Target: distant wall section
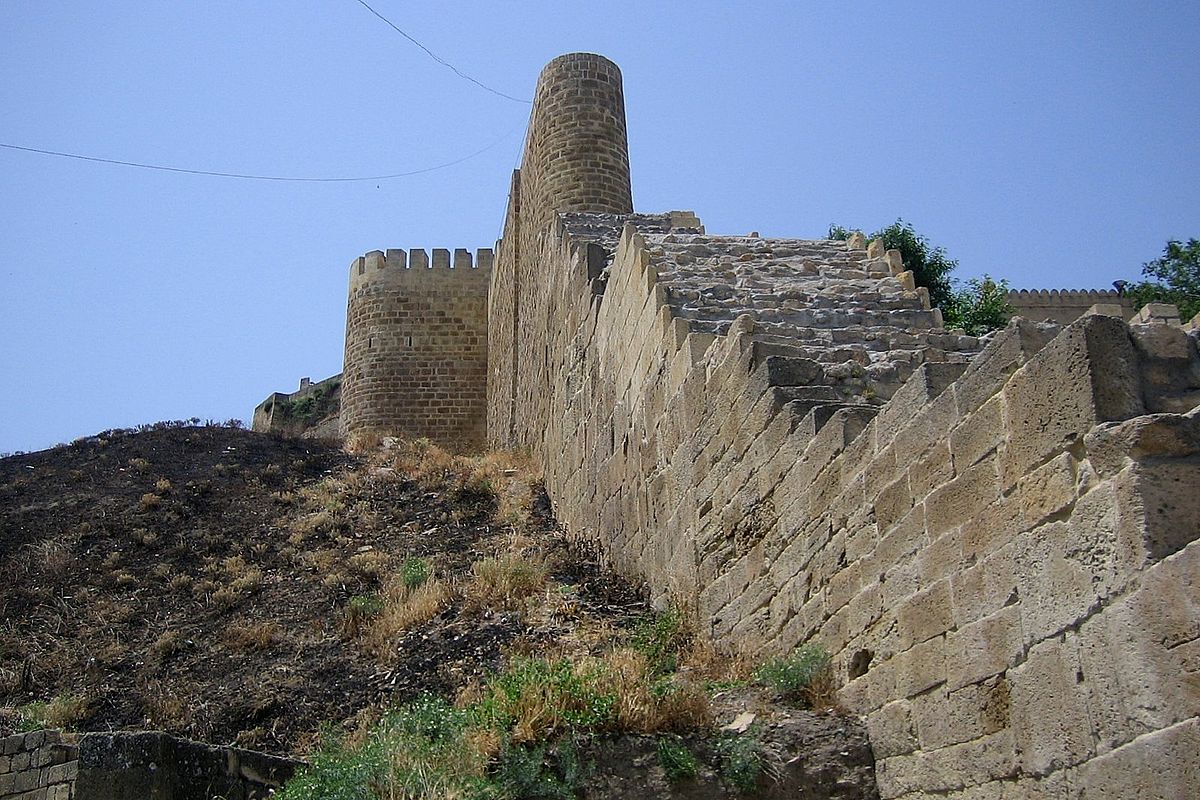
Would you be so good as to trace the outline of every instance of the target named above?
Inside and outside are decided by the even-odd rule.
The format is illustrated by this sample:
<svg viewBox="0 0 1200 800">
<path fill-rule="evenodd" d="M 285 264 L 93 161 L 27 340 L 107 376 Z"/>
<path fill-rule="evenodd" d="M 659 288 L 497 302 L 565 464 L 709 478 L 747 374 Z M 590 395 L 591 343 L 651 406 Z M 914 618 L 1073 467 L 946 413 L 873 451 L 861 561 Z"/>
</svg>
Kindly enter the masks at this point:
<svg viewBox="0 0 1200 800">
<path fill-rule="evenodd" d="M 368 252 L 351 264 L 341 407 L 341 431 L 346 436 L 365 430 L 429 438 L 445 446 L 468 450 L 481 448 L 485 439 L 487 362 L 487 297 L 493 257 L 492 249 L 479 249 L 473 258 L 468 250 L 433 249 L 431 258 L 423 249 Z"/>
<path fill-rule="evenodd" d="M 1135 309 L 1131 298 L 1110 290 L 1022 290 L 1009 291 L 1006 299 L 1017 315 L 1036 321 L 1048 321 L 1060 324 L 1069 324 L 1082 316 L 1094 305 L 1119 306 L 1122 318 L 1128 321 L 1133 317 Z"/>
</svg>

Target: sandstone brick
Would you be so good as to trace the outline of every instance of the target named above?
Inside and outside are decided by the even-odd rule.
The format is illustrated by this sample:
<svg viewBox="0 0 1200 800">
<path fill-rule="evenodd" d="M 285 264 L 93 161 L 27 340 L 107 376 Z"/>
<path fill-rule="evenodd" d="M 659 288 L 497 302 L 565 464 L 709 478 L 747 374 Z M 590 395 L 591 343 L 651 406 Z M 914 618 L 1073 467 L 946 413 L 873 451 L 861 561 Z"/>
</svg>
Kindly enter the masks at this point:
<svg viewBox="0 0 1200 800">
<path fill-rule="evenodd" d="M 1003 443 L 1005 433 L 1003 395 L 997 394 L 968 416 L 951 432 L 950 445 L 955 471 L 961 472 L 976 463 Z"/>
<path fill-rule="evenodd" d="M 73 761 L 49 767 L 47 775 L 49 783 L 60 783 L 74 780 L 78 773 L 78 761 Z"/>
<path fill-rule="evenodd" d="M 1077 463 L 1070 453 L 1063 453 L 1019 480 L 1013 497 L 1021 510 L 1021 524 L 1023 529 L 1027 530 L 1064 510 L 1074 503 L 1076 497 Z"/>
<path fill-rule="evenodd" d="M 918 741 L 909 703 L 905 700 L 898 700 L 887 704 L 867 716 L 867 729 L 876 759 L 883 759 L 914 752 L 918 747 Z"/>
<path fill-rule="evenodd" d="M 1015 499 L 1001 495 L 993 502 L 966 520 L 961 527 L 961 542 L 964 558 L 971 560 L 980 560 L 992 552 L 1011 542 L 1022 529 L 1021 522 L 1021 507 Z"/>
<path fill-rule="evenodd" d="M 921 584 L 926 586 L 958 573 L 970 564 L 964 559 L 962 547 L 962 535 L 958 529 L 952 529 L 934 538 L 917 554 L 916 563 Z"/>
<path fill-rule="evenodd" d="M 918 456 L 923 453 L 933 444 L 944 444 L 945 433 L 953 428 L 958 421 L 957 410 L 952 393 L 943 393 L 934 399 L 913 418 L 906 423 L 895 435 L 894 446 L 898 453 L 908 454 L 910 458 Z M 880 431 L 885 423 L 881 421 Z M 889 403 L 889 408 L 896 403 Z M 927 367 L 934 366 L 928 363 Z"/>
<path fill-rule="evenodd" d="M 897 478 L 903 471 L 898 465 L 894 446 L 889 445 L 881 449 L 877 450 L 874 456 L 865 458 L 863 471 L 864 475 L 864 490 L 868 498 L 873 498 L 878 496 L 885 486 Z M 868 431 L 874 431 L 878 426 L 878 416 L 868 425 Z M 866 430 L 862 436 L 867 436 Z"/>
<path fill-rule="evenodd" d="M 943 634 L 953 626 L 950 598 L 950 581 L 942 580 L 919 592 L 900 605 L 896 612 L 897 625 L 900 636 L 900 647 L 906 650 L 911 647 L 933 637 Z"/>
<path fill-rule="evenodd" d="M 847 635 L 851 638 L 858 636 L 879 620 L 883 613 L 883 600 L 882 585 L 876 581 L 864 585 L 858 593 L 847 604 L 847 620 L 846 625 Z"/>
<path fill-rule="evenodd" d="M 1101 476 L 1110 477 L 1125 469 L 1131 460 L 1141 461 L 1150 458 L 1187 458 L 1200 454 L 1200 417 L 1179 415 L 1152 415 L 1097 426 L 1084 437 L 1089 461 Z"/>
<path fill-rule="evenodd" d="M 1025 774 L 1042 775 L 1083 762 L 1094 754 L 1093 734 L 1087 711 L 1084 694 L 1077 682 L 1078 664 L 1055 642 L 1047 642 L 1032 648 L 1025 663 L 1007 672 L 1011 685 L 1012 723 L 1021 752 L 1021 765 Z"/>
<path fill-rule="evenodd" d="M 947 656 L 947 689 L 953 691 L 1001 673 L 1018 663 L 1024 653 L 1020 614 L 1018 606 L 1008 606 L 988 616 L 971 623 L 948 635 L 946 644 Z"/>
<path fill-rule="evenodd" d="M 1019 599 L 1014 545 L 1008 544 L 990 554 L 974 565 L 951 575 L 951 596 L 955 625 L 960 628 L 992 614 L 1007 605 L 1016 603 Z"/>
<path fill-rule="evenodd" d="M 1146 555 L 1155 560 L 1164 558 L 1178 551 L 1200 537 L 1200 493 L 1195 490 L 1200 484 L 1200 458 L 1143 461 L 1134 464 L 1122 474 L 1118 489 L 1122 521 L 1140 529 Z"/>
<path fill-rule="evenodd" d="M 1110 595 L 1123 579 L 1113 561 L 1114 539 L 1111 532 L 1060 523 L 1050 523 L 1018 537 L 1014 543 L 1024 633 L 1027 644 L 1041 641 L 1083 620 L 1097 601 Z"/>
<path fill-rule="evenodd" d="M 904 474 L 890 484 L 883 488 L 874 503 L 875 517 L 881 533 L 885 535 L 913 506 L 912 494 L 909 486 L 908 475 Z"/>
<path fill-rule="evenodd" d="M 1200 720 L 1193 718 L 1164 729 L 1152 732 L 1114 751 L 1088 761 L 1079 769 L 1081 794 L 1089 800 L 1124 800 L 1128 798 L 1193 798 L 1200 783 L 1200 760 L 1196 756 L 1200 751 Z"/>
<path fill-rule="evenodd" d="M 1126 327 L 1120 320 L 1102 316 L 1091 316 L 1080 320 L 1066 329 L 1012 376 L 1004 390 L 1010 431 L 1001 470 L 1003 485 L 1006 489 L 1037 464 L 1083 440 L 1084 435 L 1097 423 L 1128 418 L 1144 412 L 1136 355 Z"/>
<path fill-rule="evenodd" d="M 946 419 L 947 411 L 944 405 L 930 402 L 943 395 L 947 387 L 963 372 L 964 366 L 944 363 L 926 363 L 916 370 L 895 395 L 879 417 L 876 428 L 879 445 L 884 448 L 895 440 L 897 452 L 920 453 L 928 443 L 936 439 L 932 436 L 920 441 L 920 431 L 937 431 L 936 421 Z M 906 431 L 905 436 L 901 439 L 900 434 Z M 910 447 L 915 443 L 917 450 Z M 948 426 L 939 430 L 949 430 Z"/>
<path fill-rule="evenodd" d="M 926 531 L 925 508 L 922 503 L 911 510 L 885 533 L 882 535 L 874 553 L 869 559 L 869 570 L 873 573 L 884 573 L 894 565 L 906 560 L 926 544 L 927 540 Z"/>
<path fill-rule="evenodd" d="M 945 636 L 937 636 L 896 655 L 895 671 L 896 687 L 900 697 L 912 697 L 944 682 L 946 674 L 946 657 Z"/>
<path fill-rule="evenodd" d="M 996 471 L 996 459 L 986 459 L 969 468 L 963 473 L 932 493 L 926 501 L 928 529 L 931 535 L 936 535 L 965 522 L 999 499 L 1000 494 Z"/>
<path fill-rule="evenodd" d="M 839 570 L 832 575 L 828 582 L 826 596 L 826 607 L 832 613 L 843 607 L 847 603 L 859 592 L 862 585 L 862 563 L 856 562 Z"/>
<path fill-rule="evenodd" d="M 921 586 L 917 564 L 911 560 L 904 563 L 894 564 L 880 576 L 879 581 L 882 591 L 881 598 L 885 609 L 892 609 L 897 607 L 901 602 L 917 592 Z"/>
<path fill-rule="evenodd" d="M 1014 318 L 1006 328 L 995 335 L 992 340 L 974 359 L 953 387 L 960 414 L 964 416 L 972 413 L 1000 391 L 1013 372 L 1029 360 L 1059 332 L 1060 328 L 1056 325 L 1045 325 L 1021 318 Z"/>
</svg>

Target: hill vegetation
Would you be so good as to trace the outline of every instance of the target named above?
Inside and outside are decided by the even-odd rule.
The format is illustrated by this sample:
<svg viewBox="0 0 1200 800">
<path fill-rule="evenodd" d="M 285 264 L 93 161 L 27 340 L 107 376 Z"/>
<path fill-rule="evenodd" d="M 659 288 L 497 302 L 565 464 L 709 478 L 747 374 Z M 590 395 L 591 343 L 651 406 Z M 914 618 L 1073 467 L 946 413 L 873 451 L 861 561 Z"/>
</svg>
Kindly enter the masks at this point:
<svg viewBox="0 0 1200 800">
<path fill-rule="evenodd" d="M 755 670 L 749 660 L 713 650 L 680 612 L 650 610 L 636 587 L 606 571 L 559 533 L 531 465 L 513 453 L 467 458 L 448 454 L 426 441 L 366 440 L 348 452 L 321 442 L 255 434 L 229 426 L 161 424 L 142 431 L 110 431 L 50 450 L 0 460 L 0 735 L 15 729 L 158 729 L 195 739 L 308 757 L 313 763 L 282 794 L 288 798 L 462 796 L 521 797 L 571 796 L 617 734 L 629 735 L 658 775 L 683 782 L 705 776 L 734 792 L 767 782 L 807 736 L 815 764 L 790 770 L 839 797 L 873 796 L 868 745 L 840 716 L 794 710 L 834 705 L 828 660 L 812 649 Z M 811 714 L 800 729 L 769 722 Z M 847 772 L 865 777 L 835 789 Z M 741 716 L 743 723 L 721 733 L 717 727 Z"/>
</svg>

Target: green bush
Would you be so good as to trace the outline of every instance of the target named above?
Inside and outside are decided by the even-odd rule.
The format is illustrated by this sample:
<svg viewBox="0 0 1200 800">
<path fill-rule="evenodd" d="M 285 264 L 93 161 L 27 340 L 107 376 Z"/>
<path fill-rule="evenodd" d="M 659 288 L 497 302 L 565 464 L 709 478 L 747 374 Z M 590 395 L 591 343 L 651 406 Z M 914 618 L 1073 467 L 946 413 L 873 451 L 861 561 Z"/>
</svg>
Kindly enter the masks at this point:
<svg viewBox="0 0 1200 800">
<path fill-rule="evenodd" d="M 944 249 L 933 245 L 923 236 L 917 233 L 911 224 L 898 219 L 894 223 L 871 234 L 868 239 L 881 239 L 886 249 L 898 249 L 906 268 L 912 271 L 916 285 L 925 287 L 929 293 L 931 305 L 942 309 L 945 328 L 960 328 L 970 335 L 979 335 L 1005 326 L 1014 312 L 1007 302 L 1007 281 L 995 281 L 986 275 L 981 278 L 968 280 L 965 288 L 950 275 L 958 266 L 958 261 L 948 258 Z M 832 223 L 827 234 L 830 239 L 845 240 L 852 234 L 859 231 Z"/>
<path fill-rule="evenodd" d="M 727 734 L 717 741 L 715 749 L 717 760 L 718 772 L 723 780 L 739 792 L 745 794 L 753 791 L 763 770 L 763 760 L 761 744 L 761 729 L 756 724 L 743 734 Z"/>
<path fill-rule="evenodd" d="M 827 672 L 831 665 L 831 657 L 821 645 L 811 644 L 797 649 L 787 656 L 769 660 L 753 673 L 755 680 L 770 687 L 783 699 L 796 701 L 804 699 L 808 690 L 813 686 L 814 681 Z"/>
<path fill-rule="evenodd" d="M 275 796 L 281 800 L 370 800 L 374 798 L 487 797 L 486 761 L 466 741 L 471 720 L 467 713 L 434 696 L 427 695 L 382 718 L 360 746 L 349 747 L 339 742 L 326 742 L 311 760 L 310 765 L 298 774 Z"/>
<path fill-rule="evenodd" d="M 536 658 L 519 658 L 512 661 L 508 669 L 493 678 L 486 696 L 472 709 L 477 718 L 485 727 L 505 731 L 518 730 L 525 738 L 545 738 L 553 734 L 602 728 L 612 723 L 615 715 L 616 696 L 602 689 L 600 673 L 580 670 L 568 659 L 553 661 Z"/>
<path fill-rule="evenodd" d="M 659 675 L 675 671 L 678 667 L 679 658 L 683 651 L 691 643 L 692 635 L 681 613 L 673 608 L 638 624 L 634 629 L 631 636 L 631 645 L 645 655 L 651 673 Z"/>
<path fill-rule="evenodd" d="M 1007 299 L 1009 288 L 1006 280 L 995 281 L 985 274 L 982 278 L 970 279 L 967 283 L 967 288 L 956 291 L 948 307 L 943 307 L 945 328 L 959 328 L 969 335 L 975 336 L 1004 327 L 1015 312 Z"/>
<path fill-rule="evenodd" d="M 401 576 L 403 584 L 409 589 L 416 589 L 425 583 L 428 579 L 430 575 L 430 567 L 428 562 L 424 559 L 416 557 L 411 557 L 404 562 L 401 571 Z"/>
<path fill-rule="evenodd" d="M 521 746 L 509 744 L 502 748 L 500 759 L 493 776 L 494 787 L 500 797 L 534 800 L 573 800 L 582 786 L 590 769 L 581 758 L 575 743 L 567 740 L 554 747 L 543 744 L 532 746 Z"/>
</svg>

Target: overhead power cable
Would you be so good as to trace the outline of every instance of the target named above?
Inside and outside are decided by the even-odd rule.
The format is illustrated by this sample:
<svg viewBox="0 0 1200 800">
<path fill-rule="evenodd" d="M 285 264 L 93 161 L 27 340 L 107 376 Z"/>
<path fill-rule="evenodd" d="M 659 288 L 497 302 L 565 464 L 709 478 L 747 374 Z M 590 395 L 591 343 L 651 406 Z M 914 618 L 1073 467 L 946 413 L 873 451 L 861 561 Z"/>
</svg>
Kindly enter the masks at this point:
<svg viewBox="0 0 1200 800">
<path fill-rule="evenodd" d="M 493 94 L 512 101 L 530 105 L 532 101 L 512 96 L 495 89 L 464 73 L 452 64 L 439 57 L 423 44 L 404 31 L 363 0 L 356 1 L 379 19 L 385 23 L 410 42 L 418 47 L 436 62 L 452 70 L 455 74 L 464 79 Z"/>
<path fill-rule="evenodd" d="M 0 142 L 1 148 L 63 158 L 169 172 L 247 180 L 286 182 L 312 182 L 325 183 L 379 181 L 418 175 L 444 169 L 464 162 L 491 150 L 511 135 L 517 129 L 513 128 L 482 148 L 455 160 L 419 169 L 382 175 L 347 177 L 315 177 L 267 175 L 203 170 L 106 158 L 24 146 Z"/>
</svg>

